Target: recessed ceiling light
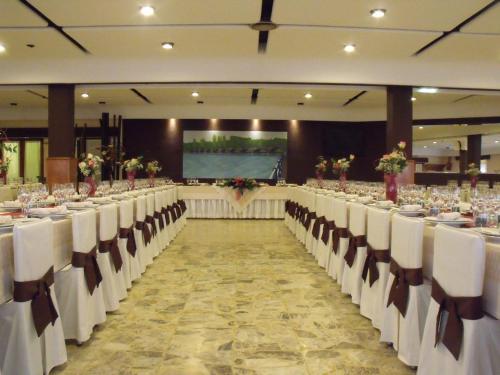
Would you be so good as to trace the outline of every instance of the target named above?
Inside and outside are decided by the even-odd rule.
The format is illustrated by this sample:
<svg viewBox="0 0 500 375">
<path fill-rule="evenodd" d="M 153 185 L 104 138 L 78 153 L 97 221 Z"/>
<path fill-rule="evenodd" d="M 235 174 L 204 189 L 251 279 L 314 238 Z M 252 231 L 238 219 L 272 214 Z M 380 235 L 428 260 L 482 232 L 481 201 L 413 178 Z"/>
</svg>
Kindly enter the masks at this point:
<svg viewBox="0 0 500 375">
<path fill-rule="evenodd" d="M 426 93 L 433 94 L 438 92 L 438 90 L 437 88 L 429 87 L 422 87 L 417 89 L 417 92 L 422 93 Z"/>
<path fill-rule="evenodd" d="M 433 141 L 433 144 L 437 144 L 437 141 Z"/>
<path fill-rule="evenodd" d="M 343 49 L 346 53 L 350 53 L 354 52 L 356 48 L 355 44 L 349 43 L 347 44 L 345 44 Z"/>
<path fill-rule="evenodd" d="M 312 94 L 308 92 L 304 94 L 304 96 L 307 100 L 308 99 L 312 98 Z"/>
<path fill-rule="evenodd" d="M 384 9 L 373 9 L 370 11 L 370 15 L 374 18 L 381 18 L 385 16 L 386 10 Z"/>
<path fill-rule="evenodd" d="M 429 146 L 425 145 L 424 144 L 423 148 L 427 148 Z"/>
<path fill-rule="evenodd" d="M 419 129 L 423 129 L 423 126 L 419 126 Z"/>
<path fill-rule="evenodd" d="M 163 43 L 162 44 L 162 48 L 163 48 L 167 50 L 173 49 L 174 45 L 174 43 L 172 42 L 165 42 Z"/>
<path fill-rule="evenodd" d="M 414 96 L 413 98 L 412 96 L 411 101 L 416 101 L 417 100 Z"/>
<path fill-rule="evenodd" d="M 88 99 L 89 95 L 88 93 L 83 93 L 82 92 L 81 97 L 86 99 L 87 97 Z"/>
<path fill-rule="evenodd" d="M 6 47 L 2 44 L 0 44 L 0 53 L 2 53 L 6 51 Z"/>
<path fill-rule="evenodd" d="M 155 13 L 155 9 L 152 6 L 146 5 L 148 6 L 142 6 L 140 9 L 140 13 L 144 16 L 149 17 L 147 16 L 151 16 Z"/>
<path fill-rule="evenodd" d="M 495 143 L 499 143 L 500 141 L 499 140 L 495 140 Z"/>
<path fill-rule="evenodd" d="M 199 97 L 199 93 L 197 91 L 193 91 L 191 95 L 193 97 Z"/>
</svg>

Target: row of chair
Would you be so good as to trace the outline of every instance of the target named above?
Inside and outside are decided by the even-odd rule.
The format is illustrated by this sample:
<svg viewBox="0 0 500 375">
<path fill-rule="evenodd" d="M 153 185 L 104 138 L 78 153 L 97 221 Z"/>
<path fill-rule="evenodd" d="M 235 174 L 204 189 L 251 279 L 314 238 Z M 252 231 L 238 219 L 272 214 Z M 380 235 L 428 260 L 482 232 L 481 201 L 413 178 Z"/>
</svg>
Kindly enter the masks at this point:
<svg viewBox="0 0 500 375">
<path fill-rule="evenodd" d="M 412 367 L 418 366 L 418 374 L 432 374 L 447 375 L 498 374 L 500 367 L 498 356 L 500 345 L 500 327 L 497 321 L 483 314 L 481 301 L 485 266 L 485 240 L 477 233 L 441 225 L 435 231 L 432 280 L 425 280 L 423 276 L 423 248 L 424 222 L 422 218 L 411 218 L 385 210 L 368 206 L 362 203 L 347 201 L 345 193 L 299 188 L 290 188 L 290 199 L 286 204 L 285 224 L 316 260 L 341 287 L 341 292 L 351 296 L 352 302 L 360 306 L 360 314 L 370 319 L 373 326 L 381 331 L 380 341 L 392 344 L 400 360 Z"/>
<path fill-rule="evenodd" d="M 0 368 L 3 375 L 31 375 L 48 374 L 53 368 L 67 362 L 65 340 L 72 339 L 81 344 L 90 338 L 94 327 L 105 322 L 107 312 L 116 311 L 135 281 L 139 279 L 153 259 L 163 251 L 185 224 L 185 203 L 175 199 L 175 188 L 160 187 L 121 195 L 117 203 L 103 205 L 97 208 L 75 212 L 72 216 L 72 237 L 71 264 L 54 273 L 54 224 L 49 218 L 34 222 L 14 226 L 13 233 L 14 255 L 14 279 L 13 300 L 0 305 Z"/>
</svg>

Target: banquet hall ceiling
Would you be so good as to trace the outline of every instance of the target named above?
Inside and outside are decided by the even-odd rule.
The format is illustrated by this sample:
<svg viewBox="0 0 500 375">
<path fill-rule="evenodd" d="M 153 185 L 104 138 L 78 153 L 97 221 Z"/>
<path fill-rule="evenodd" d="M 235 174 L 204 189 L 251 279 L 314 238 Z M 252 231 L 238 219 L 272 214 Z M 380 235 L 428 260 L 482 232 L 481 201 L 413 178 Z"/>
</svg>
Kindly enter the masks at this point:
<svg viewBox="0 0 500 375">
<path fill-rule="evenodd" d="M 377 84 L 400 84 L 493 89 L 500 89 L 500 0 L 368 0 L 364 1 L 340 0 L 107 0 L 2 0 L 0 4 L 0 42 L 6 49 L 0 56 L 0 84 L 135 82 L 250 82 Z M 258 54 L 259 33 L 248 26 L 268 16 L 279 28 L 268 33 L 265 53 Z M 146 18 L 139 13 L 139 8 L 146 4 L 154 7 L 154 15 Z M 370 16 L 370 9 L 386 8 L 386 16 L 377 20 Z M 343 49 L 350 42 L 356 46 L 355 52 L 348 54 Z M 174 42 L 174 49 L 165 50 L 160 45 L 165 42 Z"/>
</svg>

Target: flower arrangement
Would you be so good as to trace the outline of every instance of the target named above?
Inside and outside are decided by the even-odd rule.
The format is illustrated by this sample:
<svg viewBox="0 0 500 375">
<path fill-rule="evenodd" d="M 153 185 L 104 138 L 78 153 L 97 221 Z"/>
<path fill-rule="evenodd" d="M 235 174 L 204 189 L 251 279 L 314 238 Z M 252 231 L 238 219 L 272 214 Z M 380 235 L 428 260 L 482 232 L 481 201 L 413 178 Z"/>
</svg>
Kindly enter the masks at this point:
<svg viewBox="0 0 500 375">
<path fill-rule="evenodd" d="M 355 159 L 355 155 L 351 154 L 350 154 L 349 158 L 334 159 L 330 160 L 332 161 L 332 168 L 334 173 L 339 174 L 345 173 L 349 170 L 350 166 L 350 163 Z"/>
<path fill-rule="evenodd" d="M 237 177 L 232 179 L 224 181 L 223 186 L 227 187 L 231 187 L 233 189 L 238 190 L 240 194 L 243 194 L 244 190 L 252 190 L 259 185 L 258 184 L 254 179 L 245 178 L 241 177 Z"/>
<path fill-rule="evenodd" d="M 7 172 L 8 171 L 11 160 L 8 156 L 6 156 L 2 159 L 0 159 L 0 173 L 3 174 Z"/>
<path fill-rule="evenodd" d="M 382 171 L 386 174 L 395 175 L 403 171 L 407 164 L 406 154 L 405 154 L 404 150 L 406 146 L 406 142 L 400 141 L 391 153 L 383 155 L 378 164 L 376 168 L 377 171 Z"/>
<path fill-rule="evenodd" d="M 480 174 L 480 170 L 476 165 L 475 163 L 470 163 L 469 165 L 468 163 L 468 169 L 464 172 L 471 177 L 474 177 L 479 175 Z"/>
<path fill-rule="evenodd" d="M 86 155 L 82 153 L 81 160 L 78 165 L 80 172 L 86 177 L 92 176 L 96 175 L 99 171 L 101 164 L 103 161 L 99 156 L 89 153 Z"/>
<path fill-rule="evenodd" d="M 146 171 L 148 174 L 149 175 L 155 175 L 162 170 L 162 168 L 157 160 L 153 160 L 153 161 L 148 162 L 146 166 Z"/>
<path fill-rule="evenodd" d="M 124 168 L 126 172 L 135 172 L 139 170 L 142 170 L 144 167 L 142 163 L 143 157 L 141 156 L 137 156 L 139 157 L 132 158 L 123 162 L 123 168 Z"/>
<path fill-rule="evenodd" d="M 316 175 L 318 178 L 322 178 L 327 169 L 327 160 L 321 155 L 317 157 L 317 159 L 318 163 L 315 165 L 315 169 Z"/>
</svg>

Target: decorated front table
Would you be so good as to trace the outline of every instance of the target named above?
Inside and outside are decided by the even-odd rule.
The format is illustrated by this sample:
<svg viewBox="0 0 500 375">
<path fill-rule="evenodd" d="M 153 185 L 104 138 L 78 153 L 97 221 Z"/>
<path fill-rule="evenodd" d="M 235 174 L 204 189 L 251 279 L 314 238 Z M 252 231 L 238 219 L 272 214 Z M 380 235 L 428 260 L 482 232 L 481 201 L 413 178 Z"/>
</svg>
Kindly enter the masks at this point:
<svg viewBox="0 0 500 375">
<path fill-rule="evenodd" d="M 200 185 L 196 186 L 183 186 L 179 188 L 180 199 L 185 201 L 188 209 L 187 214 L 187 218 L 220 218 L 243 219 L 280 219 L 284 218 L 284 207 L 287 196 L 287 188 L 280 186 L 260 186 L 250 190 L 244 190 L 242 194 L 235 188 L 212 185 Z"/>
</svg>

